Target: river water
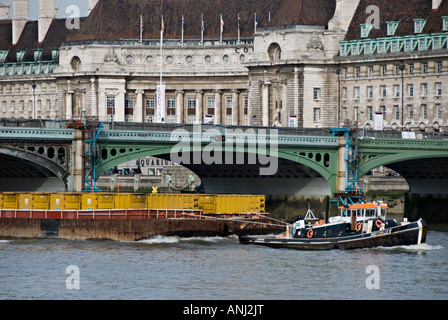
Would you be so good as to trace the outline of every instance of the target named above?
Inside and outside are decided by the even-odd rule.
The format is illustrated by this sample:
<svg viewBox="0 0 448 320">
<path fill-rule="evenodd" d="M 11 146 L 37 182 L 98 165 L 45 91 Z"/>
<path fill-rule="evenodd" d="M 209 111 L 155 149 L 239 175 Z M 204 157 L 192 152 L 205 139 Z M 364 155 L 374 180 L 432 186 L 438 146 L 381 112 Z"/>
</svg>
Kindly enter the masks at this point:
<svg viewBox="0 0 448 320">
<path fill-rule="evenodd" d="M 121 299 L 194 300 L 236 300 L 357 299 L 367 300 L 374 299 L 414 299 L 435 300 L 448 299 L 448 225 L 437 225 L 429 228 L 426 244 L 391 248 L 380 248 L 349 251 L 336 250 L 320 252 L 279 249 L 239 244 L 236 237 L 183 238 L 173 237 L 159 237 L 137 242 L 91 241 L 74 241 L 54 239 L 40 239 L 0 240 L 0 300 L 30 299 L 35 300 Z"/>
</svg>

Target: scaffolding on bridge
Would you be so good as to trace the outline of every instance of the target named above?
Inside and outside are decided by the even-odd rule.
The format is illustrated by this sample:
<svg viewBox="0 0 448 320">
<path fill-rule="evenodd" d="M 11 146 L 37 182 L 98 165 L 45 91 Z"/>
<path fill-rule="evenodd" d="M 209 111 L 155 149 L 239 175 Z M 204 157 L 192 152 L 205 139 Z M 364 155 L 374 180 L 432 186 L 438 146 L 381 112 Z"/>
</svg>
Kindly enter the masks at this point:
<svg viewBox="0 0 448 320">
<path fill-rule="evenodd" d="M 331 129 L 333 136 L 345 136 L 346 145 L 345 154 L 345 193 L 341 194 L 335 194 L 335 198 L 331 201 L 345 206 L 352 204 L 361 202 L 363 191 L 358 185 L 359 178 L 358 171 L 359 161 L 360 161 L 358 149 L 358 130 L 355 126 L 351 128 L 335 128 Z"/>
<path fill-rule="evenodd" d="M 72 128 L 82 130 L 83 136 L 83 164 L 84 162 L 83 171 L 84 180 L 82 192 L 102 192 L 96 185 L 96 167 L 98 163 L 98 152 L 96 144 L 96 141 L 102 129 L 102 123 L 99 123 L 97 117 L 86 117 L 83 111 L 83 116 L 79 119 L 72 118 L 67 124 L 67 128 Z"/>
</svg>

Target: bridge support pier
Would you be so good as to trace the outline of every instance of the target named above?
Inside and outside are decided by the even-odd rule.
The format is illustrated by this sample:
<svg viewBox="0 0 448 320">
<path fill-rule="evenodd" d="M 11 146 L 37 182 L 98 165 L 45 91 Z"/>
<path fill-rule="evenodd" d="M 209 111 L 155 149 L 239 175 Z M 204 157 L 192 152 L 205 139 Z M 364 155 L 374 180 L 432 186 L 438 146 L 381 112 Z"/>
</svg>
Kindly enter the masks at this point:
<svg viewBox="0 0 448 320">
<path fill-rule="evenodd" d="M 341 136 L 339 137 L 338 138 L 338 161 L 337 188 L 337 193 L 345 193 L 346 185 L 346 153 L 347 151 L 346 140 L 345 136 Z"/>
<path fill-rule="evenodd" d="M 67 187 L 69 192 L 81 192 L 83 187 L 83 170 L 84 166 L 83 149 L 83 130 L 74 130 L 74 138 L 72 146 L 71 163 L 70 167 L 71 175 L 71 183 L 68 183 Z"/>
</svg>

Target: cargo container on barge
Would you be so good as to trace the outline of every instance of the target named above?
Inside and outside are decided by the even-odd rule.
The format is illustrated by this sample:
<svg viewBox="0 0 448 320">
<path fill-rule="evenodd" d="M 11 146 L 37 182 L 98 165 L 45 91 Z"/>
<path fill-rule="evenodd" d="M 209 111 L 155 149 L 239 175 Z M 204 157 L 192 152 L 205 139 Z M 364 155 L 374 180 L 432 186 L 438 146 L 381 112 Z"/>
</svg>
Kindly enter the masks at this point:
<svg viewBox="0 0 448 320">
<path fill-rule="evenodd" d="M 108 239 L 124 241 L 140 240 L 157 235 L 201 236 L 226 236 L 230 234 L 266 233 L 277 232 L 283 229 L 284 225 L 271 219 L 265 211 L 265 197 L 256 195 L 166 194 L 83 193 L 2 193 L 0 197 L 0 238 L 12 238 L 16 237 L 31 238 L 53 237 L 71 239 Z"/>
</svg>

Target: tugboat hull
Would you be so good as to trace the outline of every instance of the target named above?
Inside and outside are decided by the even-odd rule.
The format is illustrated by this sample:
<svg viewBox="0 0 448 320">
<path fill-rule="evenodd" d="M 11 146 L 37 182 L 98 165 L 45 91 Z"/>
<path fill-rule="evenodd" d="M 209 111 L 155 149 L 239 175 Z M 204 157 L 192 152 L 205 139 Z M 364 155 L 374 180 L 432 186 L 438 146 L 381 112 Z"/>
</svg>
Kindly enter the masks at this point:
<svg viewBox="0 0 448 320">
<path fill-rule="evenodd" d="M 286 248 L 302 250 L 318 250 L 341 249 L 356 249 L 377 247 L 381 246 L 386 247 L 405 245 L 414 245 L 426 242 L 427 225 L 422 219 L 418 221 L 384 229 L 384 230 L 367 233 L 359 233 L 347 236 L 327 238 L 283 238 L 260 236 L 240 236 L 239 240 L 241 244 L 249 244 L 262 245 L 275 248 Z"/>
</svg>

